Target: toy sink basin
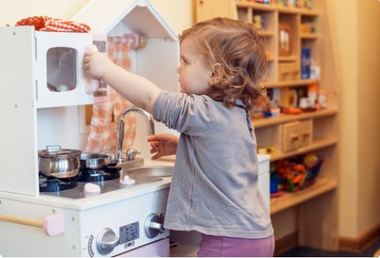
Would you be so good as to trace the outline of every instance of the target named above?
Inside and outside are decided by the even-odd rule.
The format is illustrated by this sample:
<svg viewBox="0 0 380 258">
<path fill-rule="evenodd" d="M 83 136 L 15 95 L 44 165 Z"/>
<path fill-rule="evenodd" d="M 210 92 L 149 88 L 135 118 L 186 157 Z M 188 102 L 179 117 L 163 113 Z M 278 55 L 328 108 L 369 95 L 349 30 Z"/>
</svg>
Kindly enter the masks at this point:
<svg viewBox="0 0 380 258">
<path fill-rule="evenodd" d="M 173 172 L 173 167 L 160 166 L 156 166 L 154 167 L 140 167 L 129 169 L 128 169 L 126 174 L 130 175 L 143 176 L 161 177 L 165 177 L 172 176 Z"/>
</svg>

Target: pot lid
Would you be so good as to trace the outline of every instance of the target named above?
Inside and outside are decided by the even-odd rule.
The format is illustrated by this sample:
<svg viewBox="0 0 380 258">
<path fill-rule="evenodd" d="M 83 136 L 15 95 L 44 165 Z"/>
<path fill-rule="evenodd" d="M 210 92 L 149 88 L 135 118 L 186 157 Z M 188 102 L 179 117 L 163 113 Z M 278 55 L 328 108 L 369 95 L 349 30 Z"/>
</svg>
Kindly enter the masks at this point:
<svg viewBox="0 0 380 258">
<path fill-rule="evenodd" d="M 76 156 L 79 157 L 81 153 L 81 151 L 80 150 L 72 149 L 62 149 L 61 146 L 57 145 L 48 145 L 46 148 L 46 150 L 42 150 L 38 151 L 39 156 L 44 158 L 59 157 L 63 158 L 72 156 Z"/>
</svg>

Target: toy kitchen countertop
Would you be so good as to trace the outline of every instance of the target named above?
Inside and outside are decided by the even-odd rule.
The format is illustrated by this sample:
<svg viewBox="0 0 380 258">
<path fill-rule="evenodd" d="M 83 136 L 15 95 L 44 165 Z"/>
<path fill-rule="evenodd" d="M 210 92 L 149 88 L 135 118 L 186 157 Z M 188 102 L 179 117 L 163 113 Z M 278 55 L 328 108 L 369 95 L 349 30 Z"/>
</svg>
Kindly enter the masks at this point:
<svg viewBox="0 0 380 258">
<path fill-rule="evenodd" d="M 100 186 L 100 192 L 96 193 L 85 193 L 84 189 L 87 183 L 83 182 L 78 184 L 78 186 L 72 189 L 65 190 L 58 192 L 41 192 L 38 197 L 21 196 L 10 193 L 2 193 L 1 198 L 7 199 L 8 197 L 14 200 L 26 201 L 30 203 L 49 205 L 62 208 L 66 208 L 76 210 L 85 210 L 107 204 L 110 204 L 125 199 L 127 199 L 169 187 L 171 182 L 171 176 L 146 175 L 143 170 L 141 175 L 139 175 L 140 170 L 135 173 L 131 174 L 129 178 L 135 181 L 133 184 L 122 184 L 119 178 L 111 180 L 90 183 L 91 185 Z M 173 162 L 149 160 L 150 159 L 144 159 L 144 164 L 137 169 L 152 168 L 158 169 L 163 168 L 173 168 L 174 164 Z M 130 175 L 122 172 L 121 178 L 125 175 Z"/>
</svg>

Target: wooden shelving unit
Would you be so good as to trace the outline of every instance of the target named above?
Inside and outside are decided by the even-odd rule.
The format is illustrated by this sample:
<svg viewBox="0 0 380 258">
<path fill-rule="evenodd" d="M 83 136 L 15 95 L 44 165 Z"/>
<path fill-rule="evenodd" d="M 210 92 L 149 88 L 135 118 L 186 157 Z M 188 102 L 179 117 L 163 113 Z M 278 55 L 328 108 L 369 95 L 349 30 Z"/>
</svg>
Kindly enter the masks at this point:
<svg viewBox="0 0 380 258">
<path fill-rule="evenodd" d="M 338 117 L 339 111 L 338 106 L 335 100 L 329 100 L 327 109 L 295 115 L 281 114 L 276 117 L 257 119 L 253 119 L 258 146 L 262 148 L 270 148 L 274 151 L 271 158 L 273 162 L 303 154 L 314 153 L 324 155 L 325 159 L 318 177 L 313 185 L 296 193 L 288 193 L 282 196 L 271 200 L 271 213 L 276 214 L 276 218 L 286 210 L 291 209 L 296 209 L 297 230 L 300 244 L 321 249 L 335 250 L 338 248 L 337 237 L 338 226 L 337 219 L 337 189 L 339 181 L 338 158 L 337 148 L 338 138 L 337 134 L 339 123 Z M 242 0 L 237 5 L 238 19 L 248 22 L 256 22 L 260 19 L 264 21 L 259 32 L 262 36 L 265 49 L 273 59 L 269 64 L 267 77 L 263 84 L 264 88 L 282 93 L 291 91 L 307 89 L 310 84 L 316 85 L 326 91 L 332 90 L 332 97 L 337 90 L 331 83 L 333 74 L 325 71 L 323 67 L 329 67 L 328 60 L 322 57 L 326 46 L 326 41 L 322 42 L 320 39 L 326 29 L 327 25 L 321 21 L 320 13 L 323 12 L 325 0 L 314 0 L 314 9 L 290 8 L 273 4 L 269 5 Z M 302 58 L 301 53 L 303 48 L 310 49 L 313 62 L 321 67 L 322 79 L 301 79 L 301 66 Z M 295 149 L 291 148 L 286 149 L 287 145 L 288 128 L 293 128 L 295 134 L 299 131 L 299 136 L 288 139 L 300 139 L 301 135 L 308 135 L 310 141 L 305 145 L 299 145 Z M 284 44 L 284 30 L 289 36 L 289 44 Z M 310 134 L 306 134 L 302 131 L 305 125 L 309 125 Z M 299 67 L 299 73 L 293 71 Z M 312 225 L 305 221 L 313 221 Z M 287 74 L 289 69 L 294 69 Z"/>
<path fill-rule="evenodd" d="M 335 251 L 338 247 L 338 206 L 337 189 L 339 184 L 338 147 L 339 116 L 338 99 L 339 90 L 337 88 L 334 70 L 329 59 L 332 47 L 331 33 L 323 15 L 328 0 L 314 0 L 312 9 L 286 7 L 274 4 L 269 5 L 257 3 L 252 0 L 239 0 L 236 4 L 238 19 L 247 22 L 258 25 L 259 31 L 266 53 L 272 59 L 268 63 L 268 72 L 263 85 L 271 96 L 276 96 L 277 103 L 284 107 L 299 105 L 294 99 L 295 94 L 304 98 L 305 93 L 314 95 L 313 89 L 319 87 L 328 101 L 327 107 L 318 111 L 296 115 L 288 115 L 282 114 L 276 117 L 253 120 L 258 147 L 263 151 L 273 151 L 271 161 L 273 162 L 303 154 L 312 153 L 323 156 L 323 163 L 318 177 L 313 185 L 297 193 L 289 193 L 271 200 L 272 217 L 277 225 L 291 221 L 295 221 L 295 228 L 279 233 L 283 236 L 291 235 L 297 232 L 299 245 Z M 320 77 L 302 76 L 301 64 L 303 63 L 302 48 L 306 54 L 305 48 L 310 50 L 313 64 L 320 67 Z M 216 17 L 215 9 L 220 6 L 220 1 L 211 1 L 197 0 L 197 6 L 203 19 Z M 287 140 L 293 140 L 297 144 L 291 145 Z M 319 74 L 317 68 L 315 74 Z M 275 228 L 275 234 L 279 228 Z"/>
</svg>

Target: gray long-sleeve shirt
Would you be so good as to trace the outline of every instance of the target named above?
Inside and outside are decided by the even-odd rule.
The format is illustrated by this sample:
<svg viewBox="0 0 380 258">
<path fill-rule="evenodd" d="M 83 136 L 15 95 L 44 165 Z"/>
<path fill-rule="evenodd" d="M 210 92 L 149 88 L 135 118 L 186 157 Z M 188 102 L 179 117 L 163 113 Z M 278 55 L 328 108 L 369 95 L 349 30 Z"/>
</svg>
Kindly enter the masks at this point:
<svg viewBox="0 0 380 258">
<path fill-rule="evenodd" d="M 256 150 L 256 140 L 251 124 L 247 119 L 247 114 L 244 108 L 240 107 L 226 108 L 222 102 L 218 102 L 205 95 L 190 95 L 163 91 L 158 97 L 153 108 L 153 115 L 155 119 L 164 123 L 170 128 L 175 129 L 181 133 L 176 155 L 176 159 L 166 213 L 164 228 L 178 230 L 193 230 L 210 235 L 246 238 L 264 238 L 272 235 L 273 231 L 269 211 L 265 206 L 263 197 L 258 190 L 258 166 Z"/>
</svg>

